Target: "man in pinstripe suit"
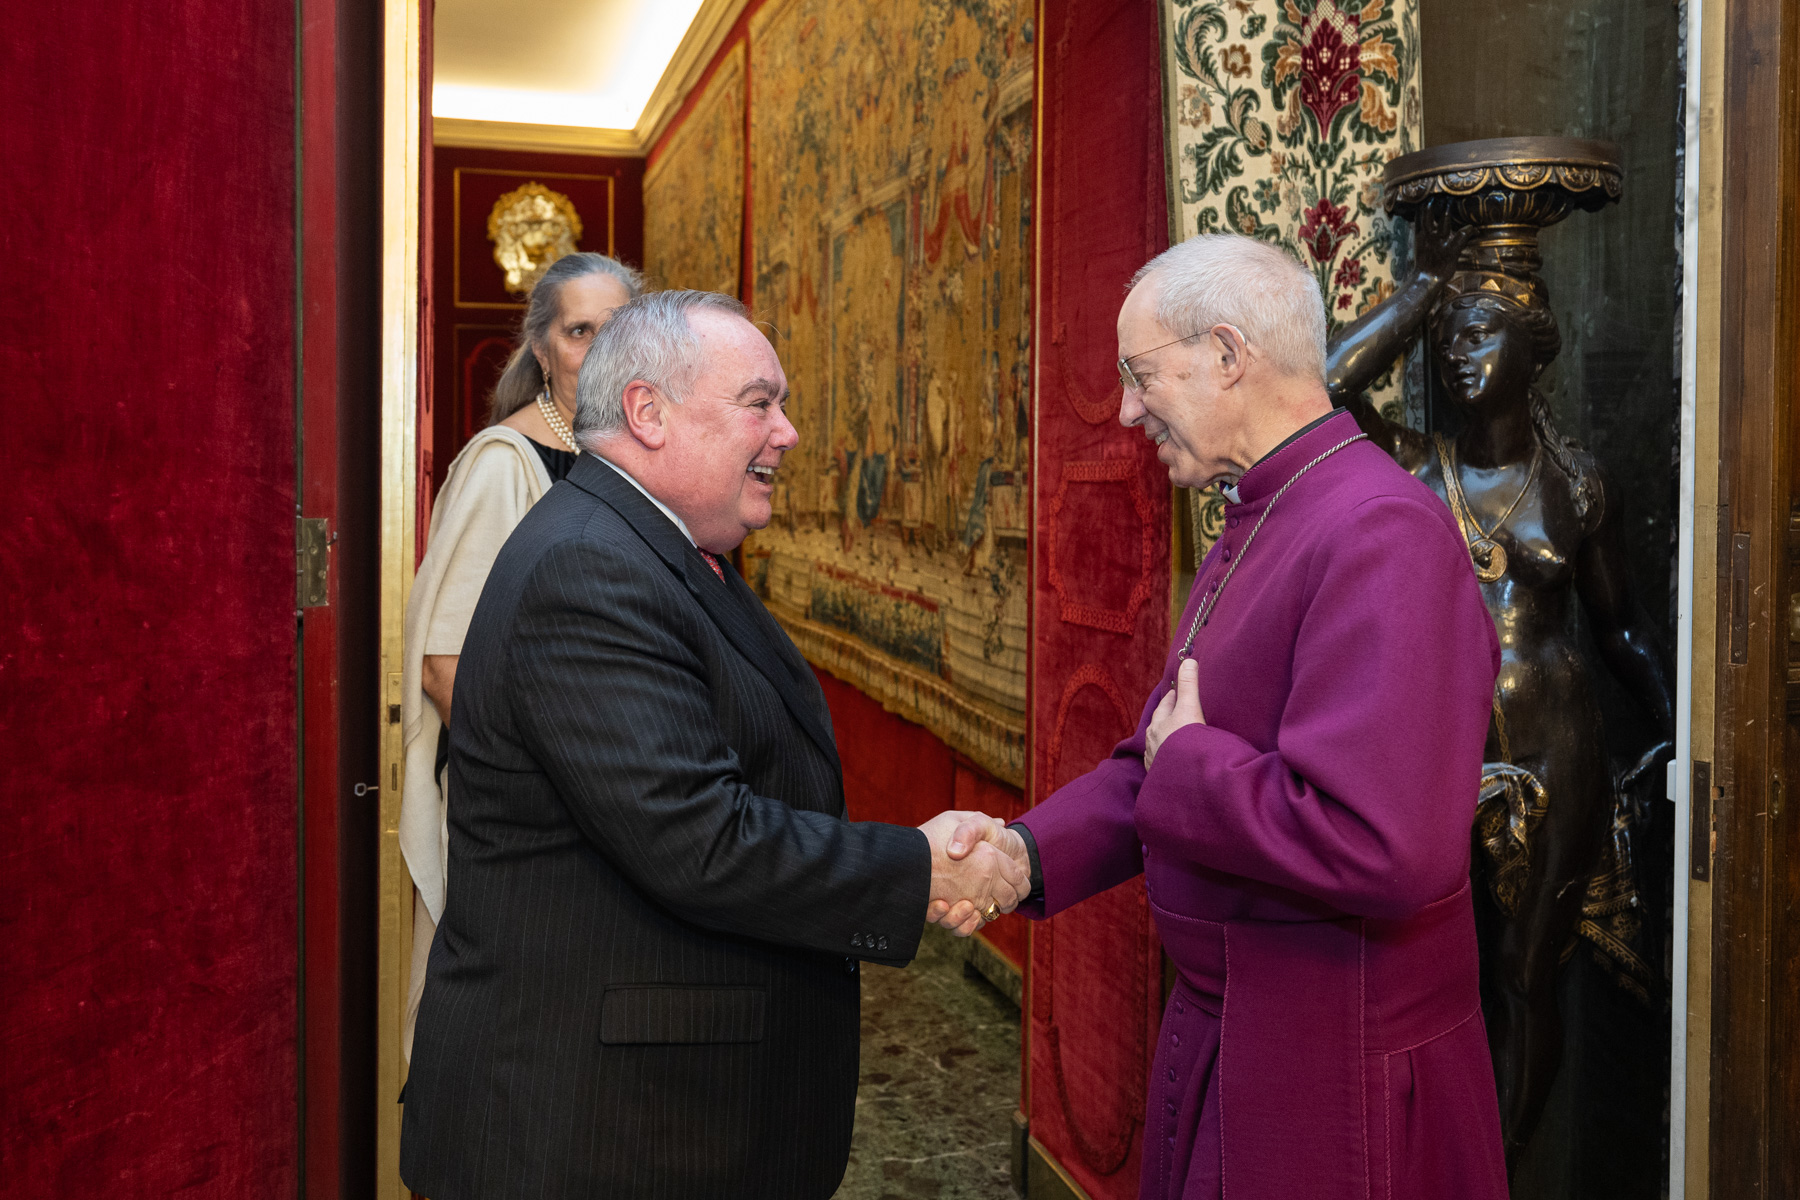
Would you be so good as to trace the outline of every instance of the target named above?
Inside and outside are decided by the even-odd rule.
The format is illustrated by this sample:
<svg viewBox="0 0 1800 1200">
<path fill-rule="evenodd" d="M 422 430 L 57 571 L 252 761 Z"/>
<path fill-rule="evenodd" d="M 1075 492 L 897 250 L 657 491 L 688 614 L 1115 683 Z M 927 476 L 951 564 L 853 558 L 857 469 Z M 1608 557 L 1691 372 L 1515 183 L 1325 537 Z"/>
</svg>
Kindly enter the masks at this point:
<svg viewBox="0 0 1800 1200">
<path fill-rule="evenodd" d="M 740 578 L 716 559 L 770 519 L 771 475 L 797 438 L 783 411 L 787 385 L 774 351 L 733 299 L 708 293 L 666 292 L 633 299 L 597 335 L 581 372 L 575 437 L 588 452 L 525 518 L 500 554 L 474 616 L 459 666 L 452 732 L 448 902 L 432 948 L 405 1100 L 401 1169 L 408 1186 L 432 1200 L 489 1200 L 500 1197 L 829 1197 L 846 1167 L 858 1070 L 859 959 L 901 966 L 914 956 L 924 920 L 961 918 L 960 934 L 1024 898 L 1026 872 L 990 844 L 948 847 L 960 814 L 947 814 L 918 829 L 848 821 L 828 710 L 806 663 Z"/>
</svg>

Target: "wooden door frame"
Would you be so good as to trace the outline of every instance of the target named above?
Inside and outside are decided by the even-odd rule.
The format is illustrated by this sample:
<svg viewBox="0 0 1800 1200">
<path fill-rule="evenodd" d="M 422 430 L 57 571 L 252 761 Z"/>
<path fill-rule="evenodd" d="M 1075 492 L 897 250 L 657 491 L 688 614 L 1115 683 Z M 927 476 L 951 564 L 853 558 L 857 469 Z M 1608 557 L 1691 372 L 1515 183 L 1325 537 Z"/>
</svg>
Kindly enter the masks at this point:
<svg viewBox="0 0 1800 1200">
<path fill-rule="evenodd" d="M 1800 0 L 1711 0 L 1701 42 L 1699 359 L 1694 377 L 1716 397 L 1716 461 L 1698 439 L 1698 463 L 1718 462 L 1709 506 L 1704 468 L 1696 482 L 1696 524 L 1712 530 L 1712 587 L 1696 590 L 1696 613 L 1710 600 L 1710 637 L 1694 639 L 1695 678 L 1711 682 L 1709 713 L 1695 705 L 1691 861 L 1686 1195 L 1735 1200 L 1800 1194 L 1800 1099 L 1795 1070 L 1800 1041 L 1800 990 L 1793 966 L 1800 944 L 1800 839 L 1785 792 L 1799 767 L 1800 739 L 1788 735 L 1800 689 L 1800 659 L 1790 666 L 1789 597 L 1800 590 L 1800 504 L 1795 421 L 1800 340 Z"/>
<path fill-rule="evenodd" d="M 384 44 L 382 96 L 381 437 L 379 625 L 381 704 L 378 714 L 381 773 L 379 783 L 380 829 L 378 901 L 376 1196 L 381 1200 L 404 1200 L 409 1195 L 399 1176 L 401 1106 L 395 1102 L 405 1081 L 402 1035 L 412 938 L 412 888 L 398 836 L 403 758 L 400 712 L 404 612 L 414 574 L 417 509 L 421 211 L 421 0 L 383 0 Z"/>
</svg>

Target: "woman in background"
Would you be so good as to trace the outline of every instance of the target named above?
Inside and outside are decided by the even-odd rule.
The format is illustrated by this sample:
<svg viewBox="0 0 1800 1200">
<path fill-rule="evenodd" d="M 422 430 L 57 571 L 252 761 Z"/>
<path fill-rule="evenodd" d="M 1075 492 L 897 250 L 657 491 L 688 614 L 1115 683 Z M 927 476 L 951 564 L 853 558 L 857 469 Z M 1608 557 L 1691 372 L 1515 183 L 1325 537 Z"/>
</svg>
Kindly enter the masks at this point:
<svg viewBox="0 0 1800 1200">
<path fill-rule="evenodd" d="M 430 945 L 444 906 L 447 851 L 446 797 L 449 726 L 457 661 L 476 603 L 502 545 L 531 506 L 570 471 L 580 451 L 572 436 L 578 372 L 593 335 L 617 308 L 644 291 L 639 272 L 598 253 L 574 253 L 553 262 L 531 292 L 517 345 L 494 391 L 489 426 L 474 437 L 452 462 L 433 509 L 426 552 L 411 591 L 405 619 L 402 717 L 406 767 L 398 839 L 415 886 L 412 953 L 402 1050 L 409 1057 Z"/>
</svg>

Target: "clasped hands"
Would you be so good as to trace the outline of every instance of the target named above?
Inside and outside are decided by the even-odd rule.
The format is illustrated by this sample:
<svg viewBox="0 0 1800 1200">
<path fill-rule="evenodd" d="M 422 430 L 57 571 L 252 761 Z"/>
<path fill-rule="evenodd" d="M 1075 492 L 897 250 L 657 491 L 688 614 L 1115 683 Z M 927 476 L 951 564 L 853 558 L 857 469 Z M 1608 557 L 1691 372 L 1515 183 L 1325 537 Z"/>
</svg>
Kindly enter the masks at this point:
<svg viewBox="0 0 1800 1200">
<path fill-rule="evenodd" d="M 927 918 L 960 936 L 969 936 L 997 915 L 1012 911 L 1031 893 L 1029 852 L 1021 835 L 999 820 L 976 811 L 945 811 L 919 827 L 931 845 L 932 870 Z M 1178 671 L 1176 686 L 1161 699 L 1146 731 L 1144 764 L 1148 770 L 1163 742 L 1178 729 L 1205 721 L 1198 693 L 1198 664 L 1185 658 Z"/>
<path fill-rule="evenodd" d="M 952 811 L 940 814 L 919 827 L 930 842 L 932 865 L 927 919 L 952 931 L 958 936 L 969 936 L 997 915 L 1011 911 L 1030 894 L 1030 857 L 1022 837 L 1000 820 L 975 811 Z"/>
</svg>

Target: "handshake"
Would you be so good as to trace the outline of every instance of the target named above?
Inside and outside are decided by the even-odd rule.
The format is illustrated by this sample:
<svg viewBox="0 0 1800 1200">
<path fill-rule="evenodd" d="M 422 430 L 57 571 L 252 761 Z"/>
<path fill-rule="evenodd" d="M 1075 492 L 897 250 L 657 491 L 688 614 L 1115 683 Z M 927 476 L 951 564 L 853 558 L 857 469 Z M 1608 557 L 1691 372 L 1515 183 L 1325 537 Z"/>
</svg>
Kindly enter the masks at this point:
<svg viewBox="0 0 1800 1200">
<path fill-rule="evenodd" d="M 947 928 L 958 936 L 969 936 L 985 924 L 1014 909 L 1031 891 L 1029 854 L 1022 836 L 1003 822 L 976 811 L 946 811 L 919 827 L 931 843 L 932 869 L 926 919 Z"/>
</svg>

